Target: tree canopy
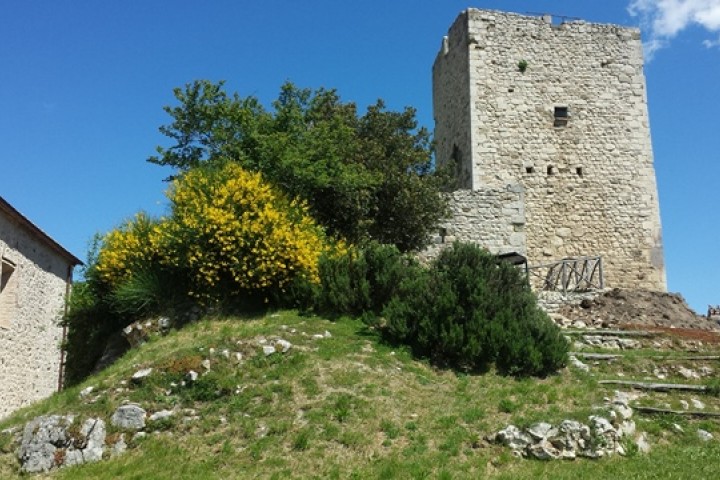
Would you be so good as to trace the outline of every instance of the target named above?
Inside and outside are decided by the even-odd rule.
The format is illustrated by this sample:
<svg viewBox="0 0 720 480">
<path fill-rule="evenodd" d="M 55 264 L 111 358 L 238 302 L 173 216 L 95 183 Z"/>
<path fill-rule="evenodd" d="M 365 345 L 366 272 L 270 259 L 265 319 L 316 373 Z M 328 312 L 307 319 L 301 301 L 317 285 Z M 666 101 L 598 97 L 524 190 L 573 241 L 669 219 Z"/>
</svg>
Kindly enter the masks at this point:
<svg viewBox="0 0 720 480">
<path fill-rule="evenodd" d="M 446 213 L 446 202 L 439 193 L 447 184 L 447 176 L 434 171 L 430 136 L 426 128 L 418 128 L 414 109 L 409 107 L 400 112 L 388 111 L 381 99 L 359 116 L 355 103 L 342 101 L 334 89 L 301 89 L 290 83 L 284 84 L 271 109 L 266 109 L 257 98 L 227 94 L 222 83 L 199 80 L 173 90 L 179 105 L 165 107 L 173 122 L 159 128 L 174 144 L 168 147 L 157 147 L 157 155 L 148 158 L 151 163 L 173 167 L 178 174 L 204 164 L 230 160 L 249 170 L 258 172 L 289 195 L 306 201 L 314 217 L 333 235 L 338 235 L 356 244 L 369 240 L 393 244 L 404 251 L 422 248 L 439 221 Z"/>
</svg>

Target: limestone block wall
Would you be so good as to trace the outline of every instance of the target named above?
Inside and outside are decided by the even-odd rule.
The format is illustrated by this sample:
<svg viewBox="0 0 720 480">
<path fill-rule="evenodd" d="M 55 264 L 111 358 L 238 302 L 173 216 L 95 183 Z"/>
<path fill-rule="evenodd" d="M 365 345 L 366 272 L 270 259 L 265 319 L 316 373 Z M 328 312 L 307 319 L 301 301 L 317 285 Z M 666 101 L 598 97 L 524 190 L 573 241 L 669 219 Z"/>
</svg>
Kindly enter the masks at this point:
<svg viewBox="0 0 720 480">
<path fill-rule="evenodd" d="M 59 257 L 56 253 L 0 213 L 0 256 L 14 264 L 12 292 L 5 291 L 3 295 L 3 321 L 0 325 L 0 419 L 21 407 L 48 396 L 57 391 L 60 362 L 60 345 L 62 338 L 62 329 L 59 325 L 63 311 L 69 263 Z"/>
<path fill-rule="evenodd" d="M 457 241 L 476 243 L 495 254 L 514 252 L 526 254 L 524 194 L 520 184 L 503 188 L 488 187 L 477 190 L 458 190 L 448 194 L 451 213 L 450 219 L 440 225 L 440 231 L 432 240 L 430 247 L 420 254 L 420 258 L 425 261 L 435 258 L 442 249 Z"/>
<path fill-rule="evenodd" d="M 443 120 L 463 116 L 466 112 L 450 102 L 436 102 L 436 141 L 439 145 L 462 144 L 471 136 L 471 189 L 520 183 L 525 189 L 527 253 L 532 265 L 571 256 L 602 255 L 607 286 L 666 290 L 658 199 L 650 138 L 640 34 L 637 29 L 578 21 L 559 24 L 541 18 L 491 11 L 470 9 L 462 13 L 448 35 L 447 48 L 438 54 L 434 71 L 443 71 L 445 76 L 435 76 L 435 98 L 442 98 L 467 79 L 470 102 L 469 134 L 466 122 Z M 440 165 L 451 160 L 447 148 L 436 150 Z M 523 73 L 518 65 L 522 60 L 528 65 Z M 569 116 L 556 122 L 564 109 Z M 466 65 L 454 59 L 466 55 Z"/>
<path fill-rule="evenodd" d="M 471 116 L 471 104 L 468 86 L 469 82 L 468 53 L 465 43 L 468 35 L 466 22 L 459 18 L 453 25 L 448 36 L 444 37 L 438 57 L 441 61 L 436 61 L 433 67 L 433 84 L 445 86 L 443 89 L 433 89 L 434 118 L 436 126 L 435 134 L 437 158 L 441 158 L 446 162 L 452 159 L 456 163 L 455 168 L 458 188 L 467 189 L 472 188 L 472 155 L 470 122 Z"/>
</svg>

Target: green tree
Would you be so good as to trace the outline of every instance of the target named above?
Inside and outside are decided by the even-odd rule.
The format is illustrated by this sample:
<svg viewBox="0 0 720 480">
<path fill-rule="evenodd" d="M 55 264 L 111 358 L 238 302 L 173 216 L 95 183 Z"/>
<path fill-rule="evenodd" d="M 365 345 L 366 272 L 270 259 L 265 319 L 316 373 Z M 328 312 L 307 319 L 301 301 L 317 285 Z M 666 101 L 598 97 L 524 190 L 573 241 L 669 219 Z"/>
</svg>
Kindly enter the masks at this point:
<svg viewBox="0 0 720 480">
<path fill-rule="evenodd" d="M 408 107 L 401 112 L 388 111 L 381 99 L 368 108 L 365 114 L 359 116 L 355 103 L 341 101 L 336 91 L 300 89 L 289 83 L 283 85 L 278 98 L 267 111 L 255 97 L 242 98 L 225 92 L 223 84 L 200 80 L 173 91 L 180 105 L 164 108 L 173 121 L 159 128 L 174 143 L 171 147 L 157 147 L 157 155 L 149 158 L 150 162 L 171 167 L 181 172 L 203 164 L 229 158 L 250 170 L 262 172 L 265 177 L 293 197 L 298 197 L 307 202 L 314 217 L 332 234 L 341 236 L 355 243 L 371 240 L 393 244 L 403 251 L 422 248 L 446 210 L 446 203 L 440 193 L 447 184 L 447 177 L 433 169 L 430 135 L 425 128 L 418 128 L 414 109 Z"/>
</svg>

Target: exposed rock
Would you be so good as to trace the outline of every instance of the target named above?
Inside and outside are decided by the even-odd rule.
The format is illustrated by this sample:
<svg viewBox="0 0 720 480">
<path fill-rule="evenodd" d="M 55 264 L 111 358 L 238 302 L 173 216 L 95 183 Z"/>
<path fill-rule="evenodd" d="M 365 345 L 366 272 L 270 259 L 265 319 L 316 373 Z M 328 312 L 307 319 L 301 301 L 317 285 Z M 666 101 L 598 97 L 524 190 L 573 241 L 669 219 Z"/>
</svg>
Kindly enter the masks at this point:
<svg viewBox="0 0 720 480">
<path fill-rule="evenodd" d="M 572 354 L 569 358 L 570 363 L 576 368 L 580 370 L 585 372 L 589 372 L 590 371 L 590 367 L 586 364 L 579 360 L 573 355 Z"/>
<path fill-rule="evenodd" d="M 283 353 L 286 353 L 292 346 L 292 345 L 289 341 L 282 339 L 278 339 L 275 343 L 275 349 Z"/>
<path fill-rule="evenodd" d="M 79 396 L 82 400 L 83 399 L 92 393 L 95 389 L 95 387 L 93 386 L 89 386 L 79 392 Z"/>
<path fill-rule="evenodd" d="M 689 409 L 689 403 L 685 400 L 681 399 L 679 402 L 684 411 Z"/>
<path fill-rule="evenodd" d="M 22 471 L 30 473 L 41 472 L 47 472 L 54 468 L 98 461 L 102 459 L 104 450 L 106 433 L 104 420 L 94 418 L 86 419 L 78 433 L 71 434 L 74 417 L 54 415 L 38 417 L 27 423 L 24 429 L 18 454 Z"/>
<path fill-rule="evenodd" d="M 624 450 L 619 440 L 625 435 L 629 436 L 635 434 L 635 424 L 631 421 L 623 421 L 617 429 L 605 418 L 597 416 L 590 416 L 590 426 L 571 420 L 566 420 L 556 427 L 545 422 L 537 423 L 523 431 L 512 425 L 498 432 L 492 437 L 493 441 L 510 447 L 515 455 L 546 460 L 553 459 L 573 459 L 577 457 L 598 458 L 618 453 L 625 454 Z"/>
<path fill-rule="evenodd" d="M 637 446 L 640 453 L 646 454 L 650 452 L 651 448 L 649 442 L 645 433 L 642 433 L 636 437 L 635 442 Z"/>
<path fill-rule="evenodd" d="M 698 410 L 704 410 L 706 406 L 705 405 L 703 402 L 695 398 L 692 398 L 691 401 L 692 407 Z"/>
<path fill-rule="evenodd" d="M 546 438 L 551 435 L 557 434 L 557 430 L 553 428 L 551 424 L 544 422 L 534 424 L 527 429 L 527 433 L 531 435 L 535 440 L 542 440 Z"/>
<path fill-rule="evenodd" d="M 171 323 L 169 318 L 164 316 L 160 316 L 157 320 L 158 327 L 164 332 L 170 329 L 170 327 Z"/>
<path fill-rule="evenodd" d="M 175 414 L 175 412 L 170 410 L 161 410 L 149 416 L 148 421 L 151 422 L 155 422 L 167 419 L 171 417 Z"/>
<path fill-rule="evenodd" d="M 276 351 L 275 347 L 271 345 L 263 345 L 262 347 L 264 355 L 267 356 L 274 354 Z"/>
<path fill-rule="evenodd" d="M 133 374 L 131 378 L 131 381 L 136 384 L 140 384 L 152 373 L 153 369 L 151 368 L 146 368 L 138 371 Z"/>
<path fill-rule="evenodd" d="M 46 472 L 57 466 L 55 453 L 59 449 L 67 448 L 71 442 L 67 430 L 74 420 L 74 416 L 64 416 L 55 415 L 37 417 L 26 424 L 18 453 L 22 471 L 31 473 L 40 472 Z"/>
<path fill-rule="evenodd" d="M 203 361 L 202 359 L 201 366 L 207 371 L 209 371 L 211 368 L 211 363 L 209 359 L 204 359 Z"/>
<path fill-rule="evenodd" d="M 620 347 L 621 348 L 625 350 L 632 349 L 636 349 L 641 348 L 641 344 L 638 340 L 626 338 L 618 338 L 617 343 Z"/>
<path fill-rule="evenodd" d="M 139 430 L 145 428 L 145 423 L 146 411 L 137 404 L 128 404 L 119 407 L 112 416 L 111 423 L 116 427 L 128 430 Z"/>
<path fill-rule="evenodd" d="M 532 444 L 532 439 L 526 434 L 521 431 L 514 425 L 510 425 L 504 429 L 499 431 L 494 437 L 494 441 L 502 444 L 512 449 L 514 453 L 524 455 L 526 448 Z"/>
<path fill-rule="evenodd" d="M 700 440 L 705 441 L 710 441 L 714 438 L 713 434 L 707 431 L 702 429 L 698 429 L 697 431 L 697 435 Z"/>
<path fill-rule="evenodd" d="M 681 366 L 677 369 L 679 374 L 683 377 L 687 379 L 696 379 L 700 378 L 700 375 L 695 371 L 691 369 Z"/>
<path fill-rule="evenodd" d="M 192 383 L 196 381 L 199 375 L 198 373 L 193 370 L 191 370 L 186 374 L 186 378 L 188 382 Z"/>
<path fill-rule="evenodd" d="M 67 466 L 86 463 L 96 462 L 101 460 L 104 452 L 106 433 L 105 424 L 104 420 L 91 418 L 86 420 L 80 430 L 80 438 L 73 439 L 73 444 L 75 448 L 71 447 L 66 450 L 63 465 Z"/>
<path fill-rule="evenodd" d="M 703 366 L 699 368 L 699 372 L 701 376 L 706 377 L 712 375 L 714 371 L 713 368 L 712 368 L 708 366 Z"/>
<path fill-rule="evenodd" d="M 149 333 L 148 329 L 140 322 L 135 322 L 122 329 L 122 334 L 132 348 L 134 348 L 142 344 L 147 340 Z"/>
<path fill-rule="evenodd" d="M 125 441 L 125 433 L 119 435 L 119 437 L 115 444 L 112 447 L 110 455 L 111 455 L 111 459 L 121 455 L 125 453 L 127 449 L 127 445 Z M 139 432 L 140 434 L 145 432 Z"/>
</svg>

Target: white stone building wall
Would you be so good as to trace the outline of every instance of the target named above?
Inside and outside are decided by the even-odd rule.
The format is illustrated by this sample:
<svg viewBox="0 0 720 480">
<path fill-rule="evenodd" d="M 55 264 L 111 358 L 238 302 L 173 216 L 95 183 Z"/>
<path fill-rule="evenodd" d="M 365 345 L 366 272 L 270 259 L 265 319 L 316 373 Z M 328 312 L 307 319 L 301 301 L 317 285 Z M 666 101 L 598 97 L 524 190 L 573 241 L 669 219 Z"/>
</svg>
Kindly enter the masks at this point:
<svg viewBox="0 0 720 480">
<path fill-rule="evenodd" d="M 438 164 L 449 162 L 453 144 L 465 145 L 468 134 L 472 151 L 463 157 L 462 171 L 471 171 L 470 189 L 479 190 L 520 183 L 525 191 L 527 252 L 531 265 L 573 256 L 602 255 L 607 286 L 666 290 L 659 210 L 648 119 L 640 34 L 637 29 L 580 22 L 552 24 L 541 18 L 499 12 L 469 9 L 457 19 L 434 64 L 436 135 Z M 445 99 L 464 81 L 470 108 L 470 124 L 462 120 L 465 110 Z M 571 117 L 565 126 L 555 126 L 554 107 L 566 107 Z M 528 62 L 525 72 L 519 70 L 520 61 Z"/>
<path fill-rule="evenodd" d="M 69 264 L 49 247 L 0 212 L 0 256 L 15 264 L 13 292 L 5 291 L 3 295 L 12 294 L 11 298 L 4 298 L 5 317 L 0 325 L 0 418 L 5 417 L 17 409 L 49 396 L 58 389 L 61 354 L 62 329 L 59 324 L 63 313 Z"/>
<path fill-rule="evenodd" d="M 456 241 L 478 244 L 494 254 L 500 254 L 514 252 L 524 255 L 526 251 L 524 195 L 521 185 L 511 185 L 504 188 L 486 188 L 479 190 L 458 190 L 448 194 L 451 211 L 451 219 L 440 225 L 440 230 L 428 248 L 420 254 L 420 258 L 425 261 L 435 258 L 441 250 Z"/>
</svg>

